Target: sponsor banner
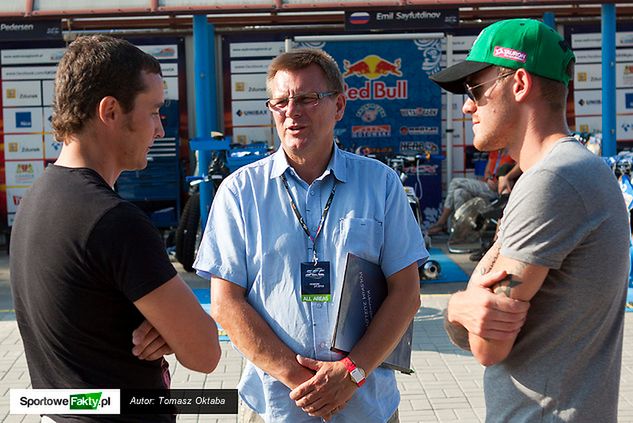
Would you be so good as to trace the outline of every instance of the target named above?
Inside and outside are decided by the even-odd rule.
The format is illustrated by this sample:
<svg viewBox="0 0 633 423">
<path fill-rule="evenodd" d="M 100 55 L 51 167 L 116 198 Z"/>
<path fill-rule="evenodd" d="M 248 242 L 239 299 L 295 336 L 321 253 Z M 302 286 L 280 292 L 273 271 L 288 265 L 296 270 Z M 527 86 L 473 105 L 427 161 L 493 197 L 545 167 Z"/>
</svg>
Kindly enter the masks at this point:
<svg viewBox="0 0 633 423">
<path fill-rule="evenodd" d="M 42 108 L 3 108 L 4 130 L 5 133 L 24 133 L 43 132 L 43 127 Z"/>
<path fill-rule="evenodd" d="M 120 391 L 116 389 L 33 389 L 10 389 L 10 414 L 120 414 Z"/>
<path fill-rule="evenodd" d="M 452 99 L 452 113 L 453 119 L 470 119 L 470 115 L 464 115 L 462 111 L 463 106 L 466 101 L 468 97 L 465 95 L 453 94 Z M 446 104 L 447 96 L 445 92 L 442 92 L 442 114 L 446 109 Z M 442 117 L 445 118 L 445 116 Z"/>
<path fill-rule="evenodd" d="M 464 119 L 453 119 L 453 145 L 461 145 L 463 141 L 464 133 L 463 135 L 464 127 Z M 442 121 L 441 130 L 442 134 L 446 134 L 446 121 Z"/>
<path fill-rule="evenodd" d="M 20 21 L 4 21 L 0 22 L 0 38 L 4 41 L 20 41 L 43 40 L 62 40 L 61 20 L 30 20 L 26 21 L 22 20 Z"/>
<path fill-rule="evenodd" d="M 262 99 L 264 102 L 267 98 L 266 87 L 266 74 L 233 74 L 231 77 L 231 95 L 233 100 L 258 99 Z"/>
<path fill-rule="evenodd" d="M 576 66 L 574 86 L 575 90 L 590 89 L 601 89 L 602 85 L 602 73 L 601 64 L 580 64 Z M 633 87 L 633 63 L 616 63 L 616 87 Z"/>
<path fill-rule="evenodd" d="M 55 80 L 57 66 L 40 66 L 18 67 L 6 67 L 2 67 L 2 77 L 3 81 L 12 80 Z"/>
<path fill-rule="evenodd" d="M 266 74 L 271 60 L 267 59 L 262 60 L 237 60 L 231 61 L 231 74 L 242 73 L 262 73 Z"/>
<path fill-rule="evenodd" d="M 4 107 L 37 106 L 42 106 L 42 91 L 40 81 L 2 81 L 2 99 Z"/>
<path fill-rule="evenodd" d="M 7 187 L 6 191 L 7 207 L 8 213 L 16 213 L 19 205 L 22 199 L 27 192 L 28 188 L 22 187 Z"/>
<path fill-rule="evenodd" d="M 474 145 L 474 135 L 473 128 L 472 119 L 466 119 L 463 121 L 464 125 L 464 144 L 468 146 L 470 146 Z"/>
<path fill-rule="evenodd" d="M 246 101 L 233 101 L 231 109 L 232 111 L 232 118 L 233 126 L 258 126 L 263 125 L 267 126 L 272 124 L 272 118 L 268 109 L 265 104 L 265 101 L 261 100 L 248 100 Z"/>
<path fill-rule="evenodd" d="M 461 55 L 465 58 L 468 52 L 471 48 L 475 41 L 478 35 L 470 35 L 468 36 L 453 36 L 453 54 L 457 53 Z M 441 39 L 442 52 L 446 53 L 446 47 L 447 43 L 446 38 Z"/>
<path fill-rule="evenodd" d="M 366 42 L 358 41 L 323 43 L 317 47 L 313 42 L 310 46 L 322 48 L 334 57 L 343 75 L 345 94 L 347 98 L 346 111 L 342 119 L 335 127 L 335 134 L 344 148 L 353 151 L 384 152 L 399 153 L 403 146 L 408 154 L 415 154 L 411 147 L 418 147 L 436 152 L 441 151 L 441 111 L 441 89 L 429 80 L 428 76 L 440 70 L 441 40 L 422 39 L 418 40 L 391 40 Z M 423 190 L 429 208 L 439 208 L 441 197 L 441 183 L 425 177 L 422 181 L 424 188 L 416 191 L 419 196 Z"/>
<path fill-rule="evenodd" d="M 260 142 L 264 142 L 268 145 L 273 145 L 273 132 L 276 130 L 271 126 L 262 126 L 260 127 L 233 127 L 233 137 L 232 142 L 236 143 L 245 144 Z"/>
<path fill-rule="evenodd" d="M 453 147 L 453 152 L 452 161 L 453 165 L 452 168 L 453 172 L 457 172 L 462 173 L 466 170 L 465 165 L 465 148 L 461 147 Z"/>
<path fill-rule="evenodd" d="M 378 119 L 386 118 L 387 115 L 385 110 L 380 104 L 374 103 L 366 103 L 356 110 L 355 115 L 358 118 L 364 123 L 370 124 Z"/>
<path fill-rule="evenodd" d="M 43 109 L 42 107 L 43 115 L 43 129 L 45 133 L 50 133 L 53 131 L 51 121 L 52 123 L 52 115 L 53 111 L 52 107 L 44 107 Z"/>
<path fill-rule="evenodd" d="M 62 148 L 62 143 L 56 140 L 53 134 L 44 134 L 44 158 L 47 160 L 54 160 L 58 158 Z"/>
<path fill-rule="evenodd" d="M 391 125 L 357 125 L 351 127 L 351 134 L 352 138 L 376 138 L 391 137 Z"/>
<path fill-rule="evenodd" d="M 9 49 L 0 51 L 0 58 L 2 65 L 38 64 L 51 63 L 58 63 L 66 50 L 63 48 L 45 48 L 41 49 Z"/>
<path fill-rule="evenodd" d="M 633 115 L 618 115 L 616 121 L 616 138 L 618 142 L 623 141 L 633 141 Z M 595 132 L 602 132 L 602 116 L 582 116 L 580 117 L 576 117 L 576 131 L 592 133 Z"/>
<path fill-rule="evenodd" d="M 575 91 L 574 95 L 575 107 L 575 112 L 576 116 L 589 115 L 602 115 L 602 90 L 583 90 L 581 91 Z M 633 89 L 618 89 L 616 92 L 616 112 L 618 115 L 623 114 L 628 114 L 633 113 Z"/>
<path fill-rule="evenodd" d="M 44 172 L 44 166 L 43 161 L 41 160 L 24 161 L 26 160 L 18 161 L 5 161 L 6 186 L 30 186 L 34 181 L 37 178 Z"/>
<path fill-rule="evenodd" d="M 42 98 L 44 107 L 45 106 L 52 106 L 54 98 L 54 81 L 52 80 L 43 80 L 42 83 L 42 89 L 43 93 Z"/>
<path fill-rule="evenodd" d="M 163 85 L 165 100 L 179 100 L 178 78 L 176 77 L 163 77 Z"/>
<path fill-rule="evenodd" d="M 178 50 L 177 45 L 138 45 L 137 47 L 143 51 L 159 60 L 176 59 L 178 58 Z"/>
<path fill-rule="evenodd" d="M 388 30 L 422 29 L 445 28 L 449 28 L 456 27 L 459 22 L 459 13 L 457 8 L 451 9 L 423 9 L 391 11 L 345 11 L 345 31 Z"/>
<path fill-rule="evenodd" d="M 178 64 L 176 63 L 161 63 L 160 66 L 163 77 L 172 76 L 178 76 Z"/>
<path fill-rule="evenodd" d="M 593 48 L 598 49 L 602 47 L 601 33 L 586 33 L 584 34 L 572 34 L 571 38 L 572 42 L 572 49 Z M 633 47 L 633 32 L 616 32 L 616 47 Z"/>
<path fill-rule="evenodd" d="M 229 44 L 230 53 L 230 57 L 275 57 L 285 51 L 284 41 L 268 41 L 266 42 L 231 43 Z"/>
<path fill-rule="evenodd" d="M 616 139 L 619 141 L 629 141 L 633 140 L 633 115 L 618 115 L 616 122 Z"/>
<path fill-rule="evenodd" d="M 575 51 L 576 61 L 577 64 L 584 63 L 602 63 L 602 50 L 596 50 L 583 50 Z M 619 48 L 621 49 L 616 49 L 616 62 L 633 62 L 633 49 Z"/>
<path fill-rule="evenodd" d="M 25 134 L 23 135 L 4 135 L 4 152 L 6 160 L 17 160 L 42 159 L 44 155 L 43 152 L 42 134 Z"/>
</svg>

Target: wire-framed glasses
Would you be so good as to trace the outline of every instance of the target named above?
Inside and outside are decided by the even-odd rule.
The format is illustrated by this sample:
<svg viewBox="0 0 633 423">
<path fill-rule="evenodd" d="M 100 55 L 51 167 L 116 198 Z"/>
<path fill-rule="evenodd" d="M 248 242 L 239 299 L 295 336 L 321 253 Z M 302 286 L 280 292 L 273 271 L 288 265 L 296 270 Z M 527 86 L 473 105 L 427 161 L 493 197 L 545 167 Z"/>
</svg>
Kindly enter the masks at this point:
<svg viewBox="0 0 633 423">
<path fill-rule="evenodd" d="M 266 105 L 271 111 L 278 112 L 285 112 L 291 100 L 304 107 L 314 107 L 318 105 L 321 99 L 330 96 L 338 94 L 338 91 L 328 91 L 326 92 L 309 92 L 286 97 L 270 99 L 266 101 Z"/>
<path fill-rule="evenodd" d="M 473 86 L 469 85 L 468 83 L 464 82 L 464 87 L 467 95 L 473 102 L 477 103 L 481 98 L 485 92 L 485 85 L 491 82 L 496 82 L 502 79 L 512 75 L 516 72 L 514 71 L 499 75 L 494 78 L 478 84 Z"/>
</svg>

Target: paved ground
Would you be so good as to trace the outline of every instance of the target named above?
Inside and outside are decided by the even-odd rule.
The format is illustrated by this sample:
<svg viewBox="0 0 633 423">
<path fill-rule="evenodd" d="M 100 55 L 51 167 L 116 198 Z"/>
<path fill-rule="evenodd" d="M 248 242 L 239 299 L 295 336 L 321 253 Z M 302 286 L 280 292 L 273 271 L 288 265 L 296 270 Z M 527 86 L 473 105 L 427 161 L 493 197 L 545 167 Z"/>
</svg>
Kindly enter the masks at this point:
<svg viewBox="0 0 633 423">
<path fill-rule="evenodd" d="M 397 377 L 402 398 L 400 409 L 400 422 L 482 422 L 485 413 L 482 386 L 483 369 L 470 355 L 452 346 L 443 331 L 441 313 L 451 293 L 462 288 L 464 284 L 455 283 L 451 284 L 423 284 L 421 291 L 422 306 L 415 319 L 413 360 L 414 375 L 401 375 Z M 9 388 L 28 388 L 30 384 L 23 349 L 15 321 L 8 282 L 8 257 L 0 254 L 0 422 L 39 422 L 36 416 L 9 415 Z M 242 357 L 227 344 L 223 343 L 223 357 L 216 371 L 209 376 L 187 370 L 172 360 L 172 379 L 174 388 L 235 388 L 242 370 Z M 621 383 L 619 422 L 633 422 L 633 313 L 627 313 L 625 331 L 623 367 Z M 216 416 L 180 415 L 179 421 L 236 423 L 236 416 Z M 194 275 L 180 272 L 192 287 L 203 287 L 207 282 Z M 464 255 L 452 256 L 469 273 L 473 266 Z"/>
</svg>

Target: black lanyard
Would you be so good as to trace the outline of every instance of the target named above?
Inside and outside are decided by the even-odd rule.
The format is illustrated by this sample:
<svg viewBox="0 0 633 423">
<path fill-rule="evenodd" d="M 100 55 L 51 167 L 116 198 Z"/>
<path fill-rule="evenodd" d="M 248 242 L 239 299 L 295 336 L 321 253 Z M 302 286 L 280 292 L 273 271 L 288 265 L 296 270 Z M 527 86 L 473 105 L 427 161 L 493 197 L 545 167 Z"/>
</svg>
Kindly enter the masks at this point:
<svg viewBox="0 0 633 423">
<path fill-rule="evenodd" d="M 336 178 L 334 181 L 332 189 L 328 198 L 321 217 L 315 236 L 313 238 L 293 198 L 286 178 L 282 173 L 281 178 L 290 200 L 291 207 L 296 217 L 307 236 L 309 237 L 313 244 L 313 257 L 315 265 L 317 262 L 316 242 L 318 237 L 321 232 L 324 223 L 330 208 L 336 189 Z"/>
</svg>

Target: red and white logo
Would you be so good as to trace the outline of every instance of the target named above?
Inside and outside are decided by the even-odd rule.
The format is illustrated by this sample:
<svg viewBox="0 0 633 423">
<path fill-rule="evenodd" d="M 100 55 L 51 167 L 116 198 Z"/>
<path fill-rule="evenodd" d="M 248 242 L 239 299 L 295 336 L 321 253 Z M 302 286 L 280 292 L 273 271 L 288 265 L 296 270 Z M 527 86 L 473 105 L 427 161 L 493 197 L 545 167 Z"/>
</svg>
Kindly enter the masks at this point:
<svg viewBox="0 0 633 423">
<path fill-rule="evenodd" d="M 507 59 L 523 63 L 525 63 L 527 58 L 527 54 L 523 52 L 509 48 L 499 46 L 495 46 L 494 49 L 493 56 Z"/>
</svg>

